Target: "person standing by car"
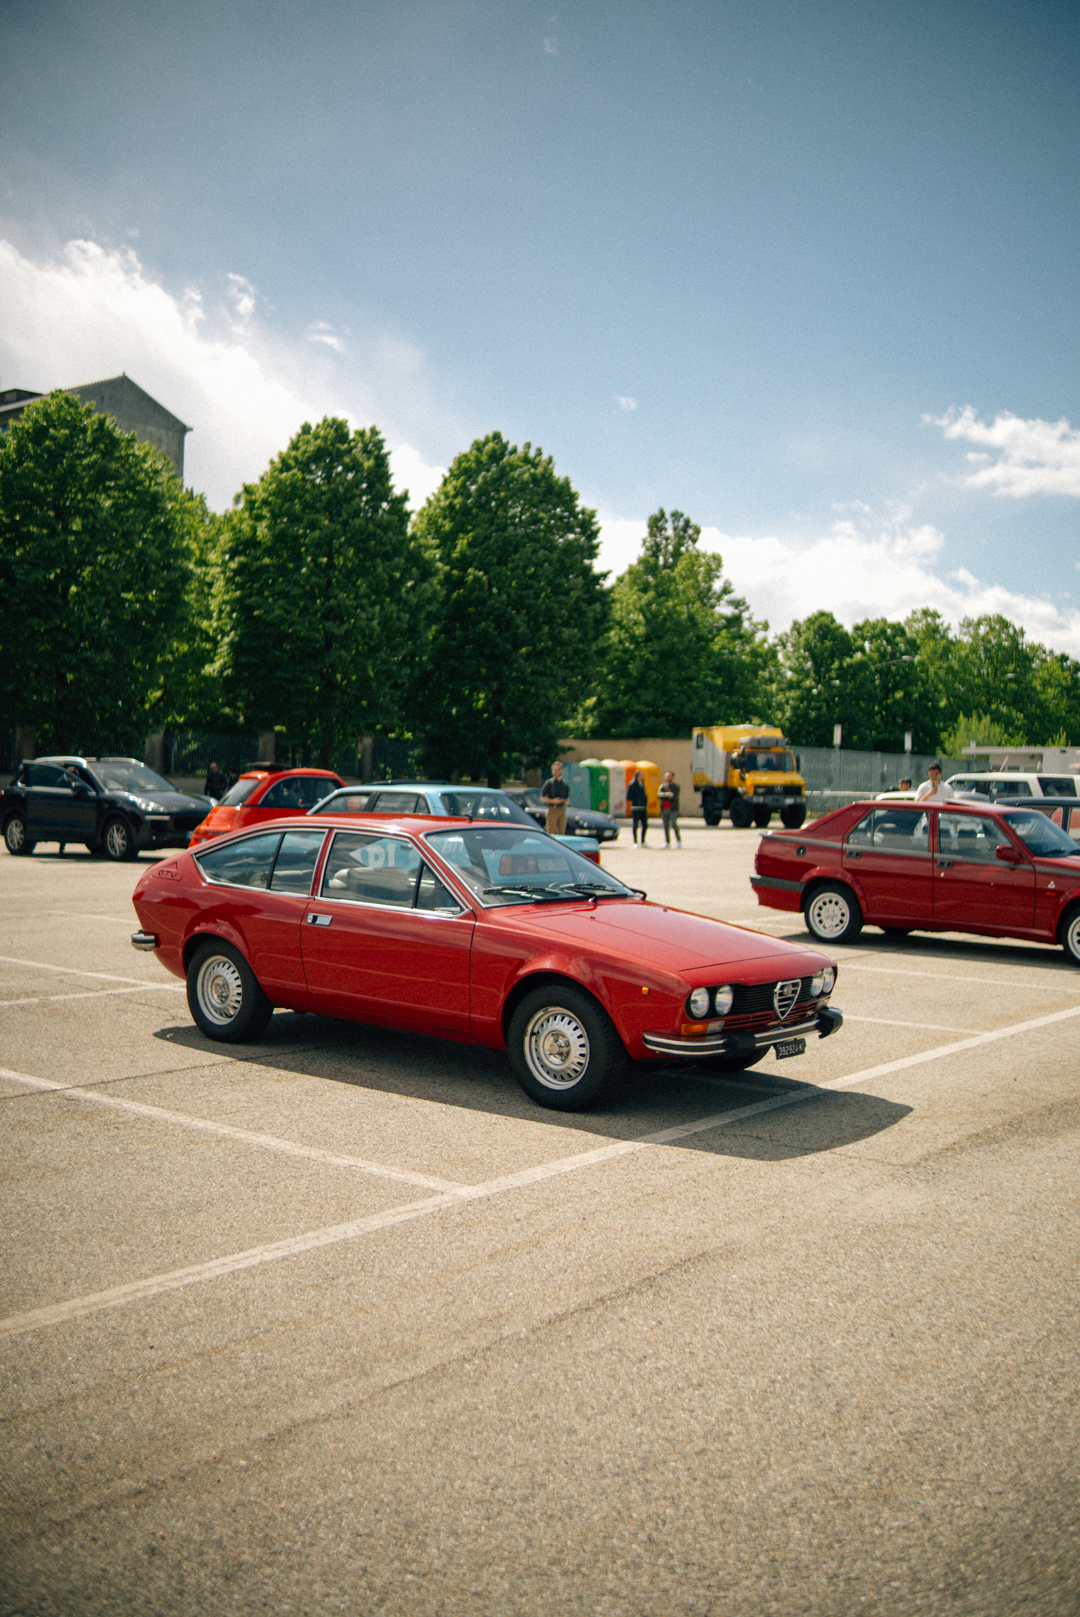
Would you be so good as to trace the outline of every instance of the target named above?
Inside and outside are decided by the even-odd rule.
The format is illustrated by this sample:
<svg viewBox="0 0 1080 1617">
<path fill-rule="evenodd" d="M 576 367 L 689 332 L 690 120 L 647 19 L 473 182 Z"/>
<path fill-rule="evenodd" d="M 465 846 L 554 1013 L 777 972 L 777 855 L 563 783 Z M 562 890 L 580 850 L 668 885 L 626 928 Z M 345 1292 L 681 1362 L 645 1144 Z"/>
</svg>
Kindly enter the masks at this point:
<svg viewBox="0 0 1080 1617">
<path fill-rule="evenodd" d="M 631 808 L 633 842 L 637 845 L 639 828 L 641 847 L 645 845 L 648 821 L 648 797 L 642 770 L 637 770 L 626 792 L 626 800 Z"/>
<path fill-rule="evenodd" d="M 680 788 L 676 782 L 672 771 L 667 771 L 658 793 L 665 840 L 665 847 L 670 846 L 671 832 L 674 831 L 677 847 L 681 848 L 681 835 L 678 824 Z"/>
<path fill-rule="evenodd" d="M 955 793 L 949 784 L 941 780 L 942 773 L 940 761 L 934 760 L 927 768 L 928 779 L 922 783 L 915 794 L 917 801 L 928 800 L 943 801 L 954 800 Z"/>
<path fill-rule="evenodd" d="M 204 794 L 212 798 L 216 801 L 220 800 L 226 789 L 226 780 L 224 775 L 220 772 L 216 761 L 211 761 L 208 770 L 204 787 Z"/>
<path fill-rule="evenodd" d="M 897 790 L 902 791 L 910 791 L 912 788 L 912 780 L 908 777 L 901 777 L 898 782 Z"/>
<path fill-rule="evenodd" d="M 559 760 L 552 765 L 552 774 L 542 787 L 541 798 L 546 808 L 546 829 L 548 833 L 559 836 L 565 834 L 569 786 L 563 779 L 563 766 Z"/>
</svg>

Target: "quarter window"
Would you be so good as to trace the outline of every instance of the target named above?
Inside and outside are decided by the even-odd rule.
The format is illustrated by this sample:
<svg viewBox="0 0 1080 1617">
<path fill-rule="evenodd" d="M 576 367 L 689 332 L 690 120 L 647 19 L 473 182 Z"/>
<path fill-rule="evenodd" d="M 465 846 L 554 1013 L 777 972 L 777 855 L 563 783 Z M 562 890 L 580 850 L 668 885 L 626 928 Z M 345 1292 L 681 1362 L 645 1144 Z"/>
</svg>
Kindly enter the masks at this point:
<svg viewBox="0 0 1080 1617">
<path fill-rule="evenodd" d="M 223 845 L 213 846 L 193 855 L 204 877 L 211 882 L 234 886 L 264 888 L 268 887 L 281 836 L 280 832 L 266 832 Z"/>
</svg>

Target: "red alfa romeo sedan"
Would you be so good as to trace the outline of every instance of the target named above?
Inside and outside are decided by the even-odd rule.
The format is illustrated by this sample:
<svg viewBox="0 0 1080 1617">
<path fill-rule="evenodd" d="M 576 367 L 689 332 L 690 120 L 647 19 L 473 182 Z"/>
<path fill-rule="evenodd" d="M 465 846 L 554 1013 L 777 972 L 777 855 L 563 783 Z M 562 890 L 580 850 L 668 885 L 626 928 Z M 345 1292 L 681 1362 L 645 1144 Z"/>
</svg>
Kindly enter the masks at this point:
<svg viewBox="0 0 1080 1617">
<path fill-rule="evenodd" d="M 829 1005 L 837 971 L 832 960 L 818 951 L 653 903 L 535 826 L 403 815 L 358 827 L 356 818 L 289 819 L 164 859 L 141 878 L 132 897 L 141 927 L 131 941 L 187 982 L 189 1008 L 198 1027 L 210 1038 L 238 1042 L 257 1037 L 277 1006 L 508 1049 L 515 1074 L 525 1091 L 541 1105 L 569 1110 L 594 1104 L 614 1091 L 632 1060 L 708 1059 L 726 1072 L 748 1068 L 774 1050 L 778 1058 L 804 1054 L 808 1036 L 828 1037 L 843 1020 Z"/>
<path fill-rule="evenodd" d="M 994 808 L 955 803 L 879 802 L 857 803 L 835 811 L 797 831 L 779 831 L 761 838 L 751 879 L 761 905 L 803 914 L 810 934 L 827 945 L 852 941 L 866 921 L 898 937 L 912 931 L 961 932 L 1062 945 L 1069 960 L 1080 965 L 1080 851 L 1075 840 L 1047 814 L 1025 807 Z"/>
<path fill-rule="evenodd" d="M 194 847 L 213 838 L 262 822 L 306 812 L 336 788 L 343 787 L 345 783 L 332 771 L 315 768 L 297 768 L 285 770 L 252 770 L 244 772 L 193 832 L 188 846 Z"/>
</svg>

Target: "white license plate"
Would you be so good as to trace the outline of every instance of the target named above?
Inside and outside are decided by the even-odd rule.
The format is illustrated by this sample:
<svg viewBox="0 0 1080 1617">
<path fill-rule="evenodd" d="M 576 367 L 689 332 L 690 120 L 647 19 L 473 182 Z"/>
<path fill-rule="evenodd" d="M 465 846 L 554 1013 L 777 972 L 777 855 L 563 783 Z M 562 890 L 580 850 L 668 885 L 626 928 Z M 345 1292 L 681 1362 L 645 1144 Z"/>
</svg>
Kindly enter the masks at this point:
<svg viewBox="0 0 1080 1617">
<path fill-rule="evenodd" d="M 805 1054 L 806 1048 L 806 1039 L 801 1037 L 777 1043 L 773 1046 L 777 1059 L 782 1059 L 788 1057 Z"/>
</svg>

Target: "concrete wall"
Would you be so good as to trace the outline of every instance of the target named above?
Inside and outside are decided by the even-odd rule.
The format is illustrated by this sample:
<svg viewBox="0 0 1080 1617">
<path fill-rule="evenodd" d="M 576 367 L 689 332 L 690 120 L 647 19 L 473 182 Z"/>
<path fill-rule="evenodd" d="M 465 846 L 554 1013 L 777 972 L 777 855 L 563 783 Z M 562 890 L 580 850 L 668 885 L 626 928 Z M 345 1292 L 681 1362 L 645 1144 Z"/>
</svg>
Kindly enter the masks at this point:
<svg viewBox="0 0 1080 1617">
<path fill-rule="evenodd" d="M 700 798 L 692 787 L 692 739 L 688 736 L 681 738 L 642 738 L 615 740 L 566 740 L 561 743 L 563 762 L 579 762 L 587 758 L 604 758 L 645 760 L 655 763 L 663 774 L 670 769 L 681 788 L 680 812 L 683 817 L 701 816 Z"/>
<path fill-rule="evenodd" d="M 122 431 L 135 432 L 140 440 L 162 451 L 173 462 L 178 478 L 183 478 L 184 438 L 189 428 L 125 375 L 78 387 L 68 390 L 83 403 L 92 405 L 98 412 L 112 416 Z"/>
</svg>

